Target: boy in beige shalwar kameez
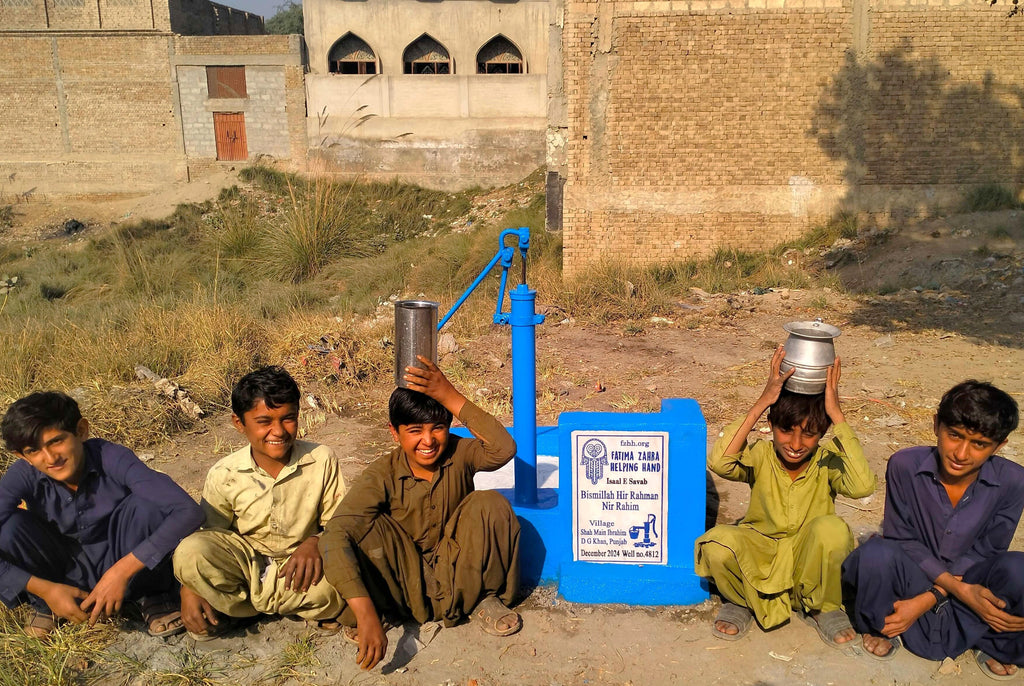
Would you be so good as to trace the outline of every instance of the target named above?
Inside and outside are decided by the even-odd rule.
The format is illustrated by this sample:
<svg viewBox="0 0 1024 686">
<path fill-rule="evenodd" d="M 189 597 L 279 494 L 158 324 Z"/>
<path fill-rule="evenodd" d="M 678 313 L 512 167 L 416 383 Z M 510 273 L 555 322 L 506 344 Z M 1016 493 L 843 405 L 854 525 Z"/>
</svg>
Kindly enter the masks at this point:
<svg viewBox="0 0 1024 686">
<path fill-rule="evenodd" d="M 795 370 L 780 375 L 780 366 L 785 353 L 781 347 L 773 354 L 769 384 L 744 419 L 727 426 L 720 434 L 708 459 L 708 468 L 723 478 L 751 484 L 749 511 L 738 525 L 718 525 L 696 540 L 696 573 L 712 579 L 725 601 L 712 629 L 717 637 L 732 641 L 745 635 L 753 617 L 766 630 L 789 620 L 794 603 L 813 619 L 820 636 L 829 646 L 840 647 L 856 636 L 842 608 L 840 572 L 842 562 L 855 546 L 849 527 L 835 513 L 834 500 L 837 494 L 859 499 L 875 491 L 875 478 L 864 457 L 861 446 L 841 411 L 838 398 L 839 360 L 829 369 L 824 396 L 805 396 L 783 390 L 783 383 Z M 774 440 L 747 444 L 747 435 L 767 409 Z M 834 438 L 824 445 L 818 445 L 829 424 L 833 424 Z"/>
</svg>

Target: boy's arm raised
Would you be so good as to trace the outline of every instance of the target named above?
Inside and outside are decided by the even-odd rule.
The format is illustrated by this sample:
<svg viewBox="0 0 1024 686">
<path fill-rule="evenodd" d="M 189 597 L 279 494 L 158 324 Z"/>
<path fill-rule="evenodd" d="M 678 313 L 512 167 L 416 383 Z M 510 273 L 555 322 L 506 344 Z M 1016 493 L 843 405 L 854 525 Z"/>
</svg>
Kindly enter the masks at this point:
<svg viewBox="0 0 1024 686">
<path fill-rule="evenodd" d="M 422 392 L 438 401 L 463 422 L 468 430 L 480 441 L 477 448 L 467 455 L 467 460 L 475 469 L 486 471 L 498 469 L 507 463 L 516 453 L 515 441 L 501 423 L 471 402 L 453 386 L 438 367 L 422 356 L 417 357 L 428 368 L 407 367 L 405 378 L 411 390 Z"/>
<path fill-rule="evenodd" d="M 825 410 L 833 425 L 834 436 L 831 447 L 842 460 L 842 464 L 836 469 L 830 469 L 830 486 L 835 492 L 851 498 L 863 498 L 873 493 L 876 487 L 876 478 L 865 457 L 859 440 L 847 422 L 841 408 L 838 387 L 841 374 L 841 358 L 836 357 L 833 365 L 827 368 L 825 399 Z"/>
<path fill-rule="evenodd" d="M 730 480 L 750 482 L 753 477 L 752 472 L 748 466 L 740 464 L 739 457 L 747 446 L 747 437 L 763 414 L 779 397 L 785 381 L 795 372 L 795 367 L 784 374 L 779 371 L 786 352 L 780 344 L 773 354 L 769 364 L 769 377 L 761 394 L 739 424 L 729 425 L 722 433 L 713 447 L 708 460 L 708 466 L 715 474 Z M 729 435 L 733 430 L 735 425 L 735 432 Z"/>
</svg>

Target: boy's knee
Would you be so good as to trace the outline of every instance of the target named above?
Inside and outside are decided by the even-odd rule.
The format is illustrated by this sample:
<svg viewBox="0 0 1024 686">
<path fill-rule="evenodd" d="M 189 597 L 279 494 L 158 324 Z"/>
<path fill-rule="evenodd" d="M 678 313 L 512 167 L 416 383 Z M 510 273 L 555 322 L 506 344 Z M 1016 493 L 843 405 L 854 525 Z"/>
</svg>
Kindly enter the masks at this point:
<svg viewBox="0 0 1024 686">
<path fill-rule="evenodd" d="M 35 516 L 24 510 L 18 509 L 11 513 L 7 520 L 0 528 L 0 552 L 9 551 L 17 547 L 17 541 L 26 534 L 32 534 L 38 525 L 38 521 Z"/>
<path fill-rule="evenodd" d="M 208 553 L 217 545 L 217 540 L 212 531 L 197 531 L 184 538 L 177 546 L 173 554 L 172 563 L 175 576 L 181 581 L 183 573 L 187 574 L 199 568 L 199 563 L 209 557 Z"/>
<path fill-rule="evenodd" d="M 835 515 L 823 515 L 812 520 L 806 525 L 809 527 L 808 536 L 824 549 L 831 550 L 842 550 L 847 552 L 853 548 L 854 542 L 853 535 L 847 524 L 839 517 Z"/>
<path fill-rule="evenodd" d="M 1000 554 L 992 565 L 988 573 L 989 585 L 998 590 L 995 592 L 1012 595 L 1014 600 L 1020 601 L 1024 599 L 1024 552 L 1014 551 L 1008 551 Z"/>
<path fill-rule="evenodd" d="M 735 553 L 727 547 L 714 541 L 708 541 L 701 544 L 700 549 L 700 553 L 701 561 L 713 572 L 725 569 L 736 564 L 735 557 Z"/>
<path fill-rule="evenodd" d="M 861 544 L 854 552 L 849 559 L 857 565 L 858 569 L 866 573 L 870 573 L 880 570 L 895 570 L 899 557 L 904 554 L 899 544 L 893 541 L 876 536 Z"/>
<path fill-rule="evenodd" d="M 514 512 L 508 500 L 498 492 L 493 490 L 482 490 L 470 493 L 463 501 L 462 510 L 472 512 L 485 512 L 492 516 L 514 516 Z"/>
</svg>

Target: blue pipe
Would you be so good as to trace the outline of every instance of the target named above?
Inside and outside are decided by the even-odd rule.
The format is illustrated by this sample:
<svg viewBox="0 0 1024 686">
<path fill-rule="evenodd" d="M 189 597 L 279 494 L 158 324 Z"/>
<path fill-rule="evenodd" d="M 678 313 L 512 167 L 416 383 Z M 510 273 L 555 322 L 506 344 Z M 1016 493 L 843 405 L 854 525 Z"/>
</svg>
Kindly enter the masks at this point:
<svg viewBox="0 0 1024 686">
<path fill-rule="evenodd" d="M 515 485 L 514 501 L 520 505 L 533 505 L 538 502 L 537 483 L 536 426 L 536 358 L 535 327 L 544 322 L 544 315 L 535 314 L 536 291 L 529 289 L 526 283 L 526 256 L 529 245 L 529 227 L 501 231 L 498 252 L 439 322 L 437 328 L 441 329 L 497 263 L 501 262 L 502 270 L 497 304 L 493 320 L 495 324 L 512 324 L 513 436 L 518 446 L 514 465 Z M 515 247 L 505 245 L 505 238 L 510 235 L 517 236 L 522 262 L 522 283 L 509 293 L 511 312 L 501 312 L 507 285 L 508 273 L 514 257 Z"/>
<path fill-rule="evenodd" d="M 536 365 L 535 326 L 543 321 L 543 316 L 538 319 L 535 313 L 536 292 L 523 283 L 509 293 L 511 304 L 513 400 L 513 436 L 518 447 L 514 465 L 515 483 L 515 503 L 521 505 L 537 504 L 537 469 L 536 436 L 537 415 L 536 408 Z"/>
</svg>

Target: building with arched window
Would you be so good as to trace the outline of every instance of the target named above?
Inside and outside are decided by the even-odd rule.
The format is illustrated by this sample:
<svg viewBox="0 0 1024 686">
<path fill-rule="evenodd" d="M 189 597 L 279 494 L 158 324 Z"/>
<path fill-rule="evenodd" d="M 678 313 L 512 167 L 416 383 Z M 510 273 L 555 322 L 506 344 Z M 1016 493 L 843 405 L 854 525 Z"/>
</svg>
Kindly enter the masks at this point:
<svg viewBox="0 0 1024 686">
<path fill-rule="evenodd" d="M 547 72 L 551 14 L 551 0 L 434 0 L 366 0 L 358 3 L 335 0 L 304 0 L 305 36 L 311 70 L 306 76 L 308 107 L 307 126 L 311 165 L 333 173 L 371 178 L 402 178 L 432 187 L 451 188 L 505 183 L 521 178 L 544 164 L 548 105 Z"/>
<path fill-rule="evenodd" d="M 332 47 L 328 55 L 328 69 L 330 73 L 345 74 L 378 74 L 376 54 L 364 40 L 352 33 L 348 33 L 336 42 Z"/>
<path fill-rule="evenodd" d="M 477 55 L 477 73 L 484 74 L 525 74 L 524 63 L 521 52 L 511 41 L 504 36 L 500 35 L 491 40 L 481 48 Z"/>
<path fill-rule="evenodd" d="M 425 33 L 410 44 L 403 53 L 403 74 L 450 74 L 454 72 L 450 55 L 447 49 L 441 43 Z"/>
</svg>

